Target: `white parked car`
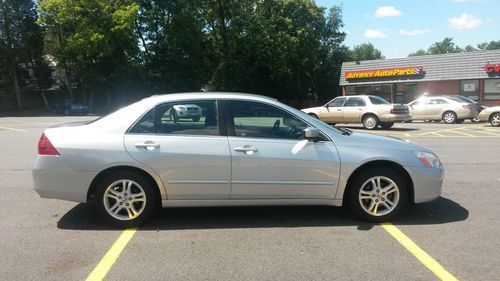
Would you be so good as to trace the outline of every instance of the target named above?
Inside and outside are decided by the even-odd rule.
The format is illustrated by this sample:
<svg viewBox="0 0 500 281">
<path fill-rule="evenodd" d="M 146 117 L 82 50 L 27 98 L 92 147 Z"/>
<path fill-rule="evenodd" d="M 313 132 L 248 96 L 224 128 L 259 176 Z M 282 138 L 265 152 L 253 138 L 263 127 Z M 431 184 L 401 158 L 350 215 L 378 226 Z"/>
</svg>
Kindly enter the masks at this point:
<svg viewBox="0 0 500 281">
<path fill-rule="evenodd" d="M 448 124 L 459 123 L 463 123 L 465 119 L 474 119 L 478 113 L 475 106 L 464 100 L 456 96 L 425 96 L 413 101 L 408 104 L 412 116 L 412 120 L 431 120 L 436 121 L 443 120 L 443 122 Z"/>
<path fill-rule="evenodd" d="M 171 119 L 176 121 L 176 122 L 181 119 L 190 119 L 194 121 L 194 122 L 198 122 L 200 120 L 202 113 L 202 108 L 194 104 L 184 104 L 182 105 L 174 105 L 170 111 L 169 110 L 169 115 Z"/>
<path fill-rule="evenodd" d="M 333 125 L 340 123 L 362 123 L 366 129 L 376 129 L 379 125 L 384 129 L 388 129 L 392 127 L 395 122 L 411 121 L 411 116 L 407 105 L 391 104 L 382 98 L 377 96 L 365 95 L 358 95 L 356 96 L 343 96 L 335 98 L 323 106 L 303 109 L 302 111 L 316 118 Z"/>
<path fill-rule="evenodd" d="M 386 221 L 397 215 L 407 203 L 423 203 L 440 197 L 443 177 L 443 168 L 437 156 L 426 148 L 398 139 L 334 128 L 300 111 L 267 97 L 244 94 L 220 93 L 191 93 L 156 96 L 144 99 L 93 122 L 65 125 L 46 129 L 38 144 L 38 154 L 33 170 L 35 189 L 42 197 L 82 202 L 93 201 L 102 217 L 110 224 L 121 227 L 136 226 L 147 220 L 157 206 L 174 207 L 274 205 L 324 205 L 335 206 L 348 205 L 360 218 L 371 221 Z M 203 110 L 199 122 L 177 122 L 168 116 L 173 107 L 195 105 Z"/>
</svg>

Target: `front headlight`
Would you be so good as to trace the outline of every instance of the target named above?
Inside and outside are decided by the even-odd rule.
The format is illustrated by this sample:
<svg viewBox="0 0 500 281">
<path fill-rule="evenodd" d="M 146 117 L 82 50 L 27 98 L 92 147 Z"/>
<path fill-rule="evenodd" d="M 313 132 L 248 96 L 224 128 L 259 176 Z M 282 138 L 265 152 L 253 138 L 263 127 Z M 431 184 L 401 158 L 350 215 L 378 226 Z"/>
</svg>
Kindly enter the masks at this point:
<svg viewBox="0 0 500 281">
<path fill-rule="evenodd" d="M 431 153 L 424 152 L 418 151 L 413 151 L 414 155 L 427 167 L 431 168 L 432 167 L 437 167 L 441 166 L 441 163 L 438 157 L 435 155 Z"/>
</svg>

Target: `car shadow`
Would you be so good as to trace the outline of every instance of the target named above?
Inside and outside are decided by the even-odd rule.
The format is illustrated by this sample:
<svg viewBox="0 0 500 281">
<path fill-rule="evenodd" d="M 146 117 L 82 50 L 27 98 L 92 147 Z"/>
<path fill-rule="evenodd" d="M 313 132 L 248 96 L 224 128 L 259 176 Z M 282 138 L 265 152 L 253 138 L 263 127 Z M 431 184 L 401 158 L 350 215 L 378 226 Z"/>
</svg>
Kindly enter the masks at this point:
<svg viewBox="0 0 500 281">
<path fill-rule="evenodd" d="M 150 231 L 196 229 L 217 229 L 238 228 L 313 227 L 357 226 L 358 230 L 370 230 L 375 224 L 361 221 L 356 218 L 345 208 L 321 206 L 291 206 L 289 207 L 233 207 L 187 208 L 169 208 L 158 210 L 148 222 L 140 227 L 141 230 Z M 466 209 L 454 201 L 441 197 L 433 202 L 410 206 L 391 223 L 398 225 L 414 225 L 443 224 L 467 220 L 469 213 Z M 58 228 L 72 230 L 115 230 L 102 221 L 93 205 L 80 203 L 61 217 L 57 224 Z"/>
</svg>

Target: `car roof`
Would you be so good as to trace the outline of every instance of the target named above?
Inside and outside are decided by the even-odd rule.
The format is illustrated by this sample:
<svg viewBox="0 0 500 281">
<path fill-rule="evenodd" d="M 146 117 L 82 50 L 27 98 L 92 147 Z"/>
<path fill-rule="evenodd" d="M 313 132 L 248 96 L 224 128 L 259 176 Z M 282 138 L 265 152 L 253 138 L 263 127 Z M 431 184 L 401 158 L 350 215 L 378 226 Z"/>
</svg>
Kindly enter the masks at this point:
<svg viewBox="0 0 500 281">
<path fill-rule="evenodd" d="M 276 99 L 262 95 L 252 94 L 247 93 L 229 92 L 187 92 L 183 93 L 175 93 L 167 94 L 153 95 L 142 100 L 145 101 L 154 103 L 165 102 L 174 100 L 188 100 L 211 99 L 240 99 L 259 100 L 276 101 Z"/>
</svg>

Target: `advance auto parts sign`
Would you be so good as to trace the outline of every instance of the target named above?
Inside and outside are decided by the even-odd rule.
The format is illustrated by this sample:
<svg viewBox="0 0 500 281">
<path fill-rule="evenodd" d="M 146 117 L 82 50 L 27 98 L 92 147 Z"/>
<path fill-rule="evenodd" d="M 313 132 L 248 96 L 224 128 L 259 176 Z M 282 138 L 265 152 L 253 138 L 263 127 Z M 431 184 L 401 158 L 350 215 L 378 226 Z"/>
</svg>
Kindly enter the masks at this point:
<svg viewBox="0 0 500 281">
<path fill-rule="evenodd" d="M 413 67 L 398 68 L 384 69 L 368 70 L 345 72 L 345 80 L 357 79 L 384 78 L 391 78 L 411 76 L 415 76 L 424 75 L 425 73 L 423 66 L 411 66 Z"/>
</svg>

